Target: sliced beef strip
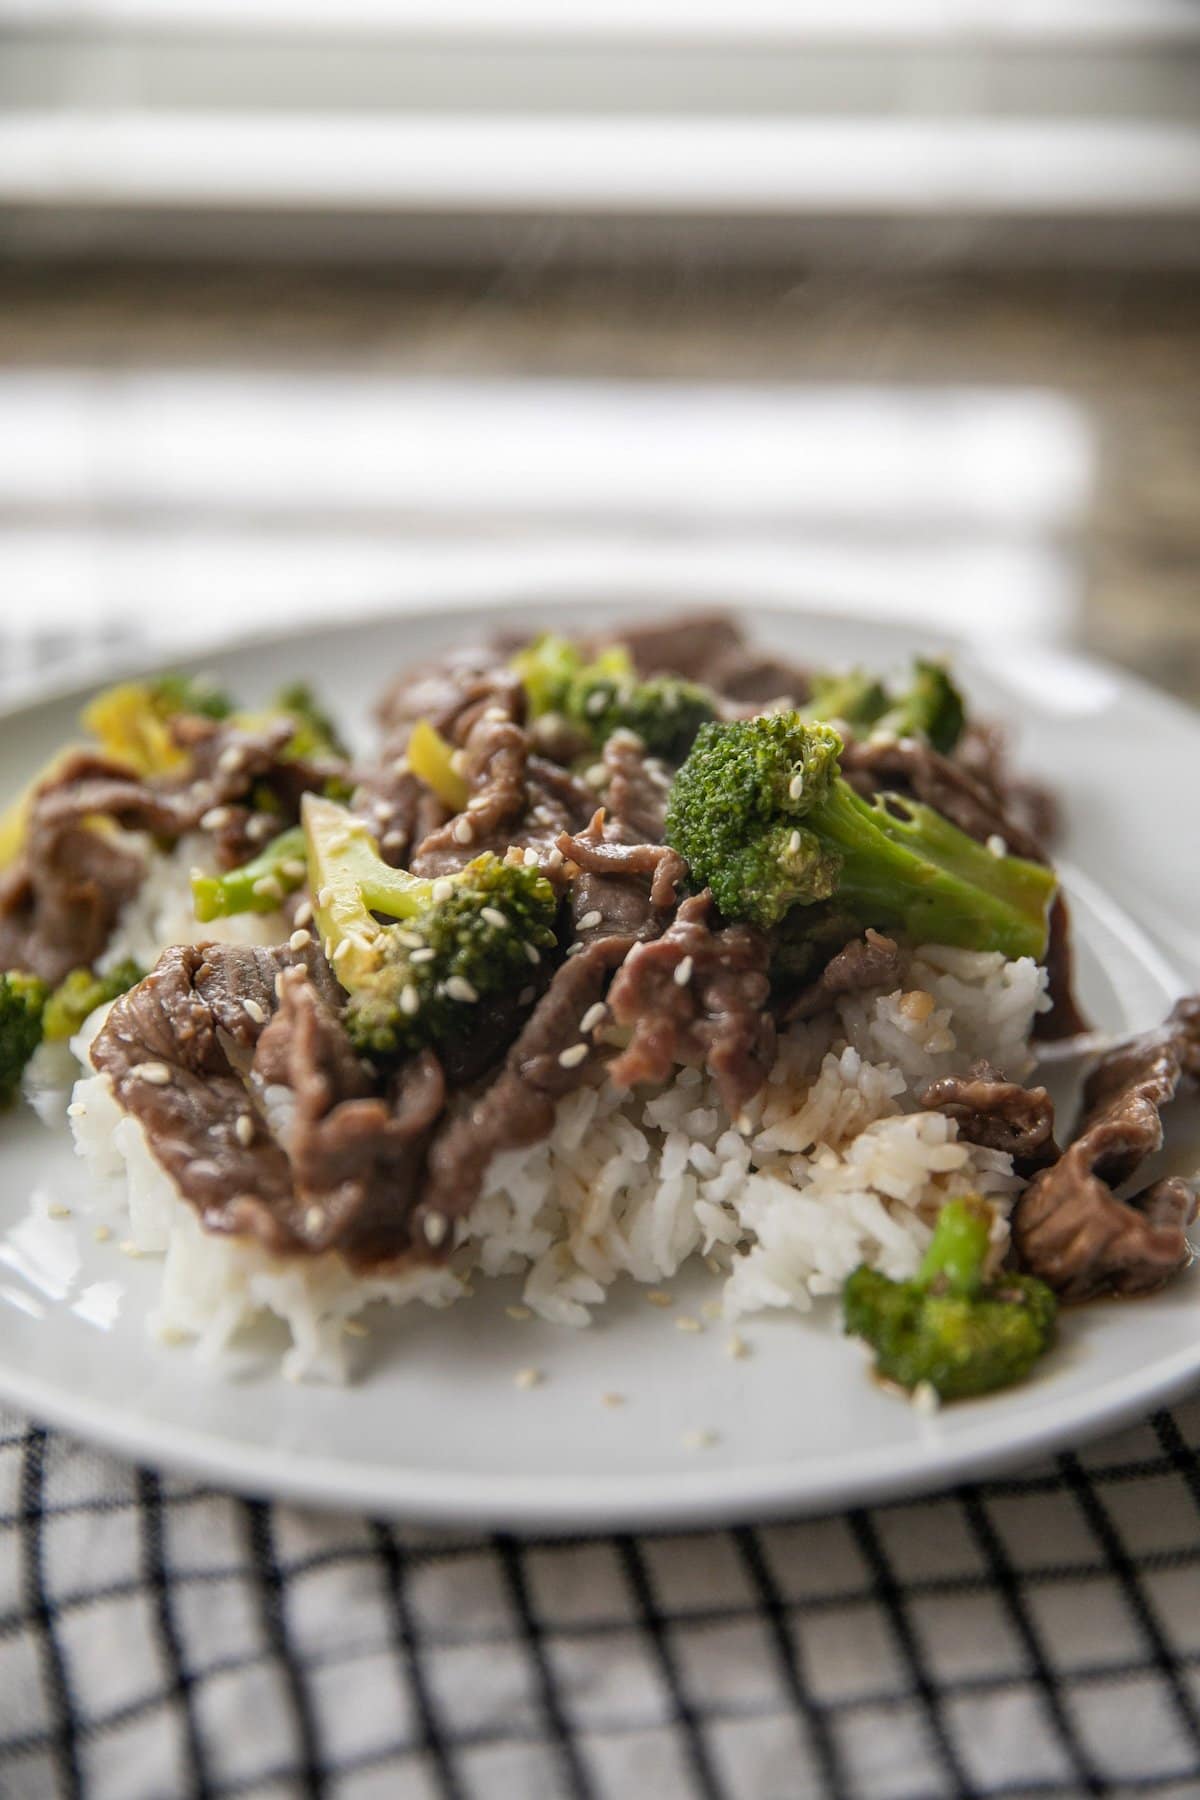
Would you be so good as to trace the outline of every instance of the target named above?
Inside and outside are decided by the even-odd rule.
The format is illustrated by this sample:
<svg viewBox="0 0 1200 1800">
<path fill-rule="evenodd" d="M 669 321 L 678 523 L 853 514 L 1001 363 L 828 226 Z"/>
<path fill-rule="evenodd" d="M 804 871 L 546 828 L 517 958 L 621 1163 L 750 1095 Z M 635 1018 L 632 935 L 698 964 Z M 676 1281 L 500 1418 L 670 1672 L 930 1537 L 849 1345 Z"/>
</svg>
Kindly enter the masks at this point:
<svg viewBox="0 0 1200 1800">
<path fill-rule="evenodd" d="M 600 808 L 593 816 L 586 832 L 574 835 L 564 832 L 556 839 L 556 846 L 563 855 L 585 872 L 599 876 L 642 879 L 648 883 L 648 898 L 654 909 L 665 910 L 673 904 L 679 887 L 687 873 L 687 862 L 675 851 L 664 844 L 642 843 L 630 844 L 611 840 L 605 833 L 605 813 Z"/>
<path fill-rule="evenodd" d="M 1102 1057 L 1085 1084 L 1082 1117 L 1072 1143 L 1055 1163 L 1034 1176 L 1018 1200 L 1013 1219 L 1013 1237 L 1021 1267 L 1047 1281 L 1067 1301 L 1085 1300 L 1101 1293 L 1135 1294 L 1159 1287 L 1191 1258 L 1185 1231 L 1197 1211 L 1194 1186 L 1176 1177 L 1158 1181 L 1126 1200 L 1115 1192 L 1162 1143 L 1161 1109 L 1174 1098 L 1182 1075 L 1200 1076 L 1200 996 L 1180 1001 L 1163 1027 L 1121 1044 Z"/>
<path fill-rule="evenodd" d="M 964 1075 L 947 1076 L 929 1083 L 919 1099 L 923 1107 L 942 1111 L 957 1121 L 959 1137 L 972 1143 L 1010 1153 L 1020 1172 L 1027 1174 L 1057 1159 L 1060 1153 L 1054 1139 L 1054 1105 L 1045 1087 L 1026 1088 L 1008 1080 L 987 1061 L 979 1061 Z"/>
<path fill-rule="evenodd" d="M 16 865 L 0 880 L 0 966 L 28 968 L 54 984 L 75 967 L 94 962 L 104 949 L 122 907 L 138 890 L 145 870 L 142 856 L 93 830 L 88 822 L 103 817 L 126 831 L 143 832 L 168 845 L 209 821 L 218 863 L 229 867 L 262 845 L 253 830 L 253 818 L 266 818 L 269 836 L 296 820 L 301 792 L 321 784 L 339 765 L 332 762 L 287 762 L 281 754 L 293 731 L 285 720 L 247 731 L 190 719 L 178 722 L 177 735 L 193 759 L 185 776 L 150 782 L 132 774 L 125 766 L 85 749 L 70 754 L 32 796 L 24 845 Z M 239 803 L 261 783 L 273 793 L 278 811 L 256 815 Z"/>
<path fill-rule="evenodd" d="M 670 672 L 704 684 L 731 701 L 763 704 L 782 699 L 799 705 L 808 695 L 810 686 L 807 671 L 749 648 L 737 620 L 722 612 L 682 616 L 656 625 L 624 628 L 616 635 L 629 649 L 639 674 L 648 676 Z"/>
<path fill-rule="evenodd" d="M 315 946 L 300 951 L 212 945 L 167 950 L 149 977 L 115 1003 L 93 1047 L 94 1064 L 110 1076 L 120 1105 L 142 1125 L 149 1148 L 210 1232 L 254 1238 L 276 1254 L 312 1254 L 334 1247 L 356 1266 L 375 1266 L 411 1254 L 409 1208 L 422 1174 L 425 1143 L 444 1100 L 444 1081 L 435 1057 L 421 1056 L 402 1066 L 382 1096 L 350 1045 L 337 1015 L 340 990 Z M 290 1087 L 294 1106 L 285 1148 L 266 1123 L 265 1087 Z"/>
<path fill-rule="evenodd" d="M 863 936 L 853 939 L 833 956 L 817 978 L 784 1003 L 779 1015 L 782 1024 L 808 1019 L 828 1010 L 843 995 L 879 987 L 894 988 L 901 980 L 902 954 L 894 939 L 869 928 Z"/>
<path fill-rule="evenodd" d="M 670 771 L 661 760 L 648 756 L 639 739 L 629 731 L 617 731 L 608 738 L 602 753 L 602 765 L 606 773 L 605 806 L 609 819 L 629 841 L 661 842 L 664 836 L 666 808 L 672 779 Z"/>
<path fill-rule="evenodd" d="M 351 803 L 379 842 L 381 856 L 391 867 L 406 868 L 416 847 L 446 824 L 451 812 L 432 790 L 403 764 L 403 759 L 393 759 L 362 771 Z"/>
<path fill-rule="evenodd" d="M 552 1131 L 556 1101 L 591 1078 L 603 1054 L 592 1034 L 582 1031 L 582 1019 L 604 995 L 612 972 L 632 948 L 633 939 L 610 936 L 588 945 L 558 968 L 546 992 L 507 1055 L 502 1070 L 481 1094 L 445 1121 L 436 1134 L 429 1152 L 427 1181 L 417 1209 L 415 1228 L 429 1234 L 431 1216 L 443 1221 L 463 1217 L 478 1196 L 490 1160 L 501 1151 L 536 1143 Z M 435 1237 L 444 1229 L 440 1223 L 433 1228 Z"/>
<path fill-rule="evenodd" d="M 167 951 L 148 977 L 115 1003 L 91 1050 L 95 1066 L 109 1075 L 120 1106 L 141 1124 L 152 1153 L 196 1212 L 206 1230 L 223 1234 L 252 1233 L 273 1249 L 296 1249 L 302 1242 L 287 1158 L 279 1144 L 259 1126 L 242 1078 L 232 1069 L 212 1009 L 197 991 L 196 978 L 208 955 L 203 946 L 182 946 Z M 256 1131 L 251 1143 L 243 1144 L 238 1134 L 238 1119 L 249 1116 Z"/>
<path fill-rule="evenodd" d="M 524 696 L 521 684 L 508 666 L 506 654 L 492 645 L 473 645 L 448 653 L 437 660 L 404 673 L 386 691 L 375 712 L 384 733 L 389 754 L 401 755 L 413 724 L 424 718 L 455 745 L 462 745 L 476 719 L 489 705 L 501 708 L 507 716 L 520 723 L 524 716 Z"/>
<path fill-rule="evenodd" d="M 666 1082 L 680 1064 L 704 1066 L 715 1076 L 726 1108 L 735 1117 L 766 1082 L 775 1051 L 775 1024 L 768 1009 L 770 944 L 765 935 L 747 924 L 718 927 L 712 895 L 707 891 L 684 900 L 664 933 L 653 942 L 638 944 L 621 967 L 609 990 L 608 1005 L 615 1024 L 633 1029 L 630 1044 L 609 1067 L 610 1080 L 623 1087 Z"/>
<path fill-rule="evenodd" d="M 306 1247 L 315 1252 L 336 1247 L 354 1266 L 369 1267 L 393 1260 L 410 1250 L 409 1212 L 422 1176 L 425 1145 L 445 1100 L 445 1081 L 437 1057 L 428 1049 L 402 1065 L 382 1096 L 351 1045 L 335 1011 L 303 969 L 288 969 L 281 979 L 278 1008 L 262 1031 L 251 1075 L 285 1083 L 294 1097 L 294 1112 L 287 1134 L 287 1156 Z"/>
</svg>

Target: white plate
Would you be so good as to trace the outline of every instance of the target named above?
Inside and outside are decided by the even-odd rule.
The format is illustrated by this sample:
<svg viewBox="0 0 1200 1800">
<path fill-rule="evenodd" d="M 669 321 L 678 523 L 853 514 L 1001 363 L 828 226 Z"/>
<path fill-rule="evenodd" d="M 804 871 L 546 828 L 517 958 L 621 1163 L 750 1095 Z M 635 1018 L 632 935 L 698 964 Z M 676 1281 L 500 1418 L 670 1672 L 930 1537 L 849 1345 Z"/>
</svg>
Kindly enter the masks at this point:
<svg viewBox="0 0 1200 1800">
<path fill-rule="evenodd" d="M 0 1240 L 0 1391 L 33 1414 L 144 1461 L 191 1471 L 231 1488 L 383 1513 L 494 1525 L 563 1528 L 705 1521 L 816 1509 L 929 1488 L 1092 1435 L 1177 1394 L 1200 1377 L 1199 1276 L 1195 1271 L 1153 1300 L 1074 1311 L 1035 1380 L 1008 1393 L 924 1417 L 871 1385 L 856 1347 L 841 1340 L 833 1318 L 768 1317 L 741 1327 L 753 1354 L 732 1361 L 720 1325 L 683 1335 L 630 1285 L 621 1283 L 591 1329 L 577 1333 L 506 1318 L 515 1290 L 502 1286 L 448 1312 L 372 1313 L 357 1380 L 346 1389 L 289 1386 L 270 1371 L 259 1347 L 230 1361 L 226 1380 L 185 1351 L 151 1344 L 143 1325 L 158 1280 L 152 1262 L 133 1262 L 91 1235 L 86 1181 L 65 1143 L 25 1116 L 4 1120 Z M 1200 977 L 1200 944 L 1191 921 L 1191 898 L 1200 888 L 1200 802 L 1189 780 L 1200 744 L 1197 720 L 1170 701 L 1097 664 L 1001 645 L 960 665 L 979 704 L 1021 722 L 1020 749 L 1025 766 L 1051 774 L 1065 801 L 1084 1000 L 1105 1027 L 1143 1027 L 1159 1018 L 1173 995 Z M 459 610 L 214 651 L 203 664 L 251 700 L 288 676 L 310 676 L 343 714 L 360 718 L 391 668 L 500 619 Z M 754 608 L 759 635 L 802 658 L 890 663 L 914 647 L 901 630 Z M 71 732 L 78 694 L 47 698 L 0 721 L 0 791 L 7 793 Z M 702 1271 L 671 1283 L 679 1305 L 695 1313 L 711 1285 Z M 607 604 L 581 597 L 555 616 L 595 627 Z M 529 1364 L 546 1372 L 542 1387 L 518 1391 L 513 1374 Z M 686 1448 L 688 1430 L 713 1431 L 711 1448 Z M 640 595 L 623 609 L 644 614 L 656 604 Z M 505 625 L 539 622 L 508 607 Z M 627 1397 L 620 1409 L 601 1403 L 608 1391 Z"/>
</svg>

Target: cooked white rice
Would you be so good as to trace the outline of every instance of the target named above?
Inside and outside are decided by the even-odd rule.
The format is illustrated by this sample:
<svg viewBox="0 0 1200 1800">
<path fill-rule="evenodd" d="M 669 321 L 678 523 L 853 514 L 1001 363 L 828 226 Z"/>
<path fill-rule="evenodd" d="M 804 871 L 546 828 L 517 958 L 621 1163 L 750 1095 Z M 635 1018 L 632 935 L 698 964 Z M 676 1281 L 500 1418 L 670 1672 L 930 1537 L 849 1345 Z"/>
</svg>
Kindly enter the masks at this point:
<svg viewBox="0 0 1200 1800">
<path fill-rule="evenodd" d="M 657 1093 L 621 1093 L 606 1083 L 577 1090 L 562 1101 L 549 1139 L 496 1157 L 449 1264 L 363 1279 L 333 1254 L 286 1263 L 247 1243 L 205 1234 L 149 1151 L 137 1123 L 120 1113 L 105 1076 L 89 1075 L 75 1085 L 70 1114 L 77 1148 L 106 1187 L 128 1210 L 127 1236 L 140 1252 L 164 1256 L 162 1291 L 151 1325 L 161 1337 L 191 1339 L 212 1356 L 264 1312 L 284 1320 L 292 1337 L 283 1372 L 294 1378 L 342 1373 L 347 1319 L 377 1301 L 445 1306 L 469 1291 L 469 1276 L 522 1275 L 525 1303 L 545 1320 L 581 1327 L 621 1273 L 654 1285 L 671 1278 L 687 1259 L 703 1255 L 719 1280 L 728 1317 L 773 1307 L 805 1311 L 864 1260 L 897 1277 L 914 1272 L 943 1201 L 966 1188 L 986 1194 L 994 1204 L 997 1255 L 1007 1240 L 1007 1214 L 1018 1185 L 1008 1156 L 960 1142 L 953 1120 L 918 1108 L 925 1083 L 985 1055 L 1014 1078 L 1028 1072 L 1031 1021 L 1046 1006 L 1044 973 L 1033 962 L 929 946 L 909 957 L 898 989 L 847 997 L 827 1016 L 795 1028 L 783 1039 L 768 1087 L 736 1122 L 725 1113 L 712 1080 L 690 1068 Z M 118 953 L 149 959 L 147 945 L 194 936 L 194 920 L 171 914 L 170 894 L 195 847 L 183 853 L 123 922 Z M 271 941 L 272 919 L 238 922 Z M 98 1017 L 75 1044 L 83 1059 Z"/>
</svg>

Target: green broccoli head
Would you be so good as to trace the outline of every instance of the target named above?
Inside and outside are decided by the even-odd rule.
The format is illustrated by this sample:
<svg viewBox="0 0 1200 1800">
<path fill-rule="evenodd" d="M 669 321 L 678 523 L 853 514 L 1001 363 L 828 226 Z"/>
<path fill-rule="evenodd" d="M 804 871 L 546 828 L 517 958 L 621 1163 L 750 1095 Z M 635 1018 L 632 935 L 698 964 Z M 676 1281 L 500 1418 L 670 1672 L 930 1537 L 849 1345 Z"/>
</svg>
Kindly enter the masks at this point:
<svg viewBox="0 0 1200 1800">
<path fill-rule="evenodd" d="M 841 859 L 803 821 L 837 774 L 841 740 L 831 726 L 805 724 L 797 713 L 776 713 L 746 721 L 704 724 L 672 785 L 666 821 L 666 840 L 687 858 L 696 884 L 710 887 L 719 908 L 730 918 L 746 918 L 763 927 L 776 924 L 795 906 L 828 900 L 837 890 Z"/>
<path fill-rule="evenodd" d="M 452 874 L 428 880 L 385 865 L 366 827 L 336 803 L 310 795 L 304 801 L 304 824 L 317 925 L 338 979 L 349 995 L 345 1022 L 356 1047 L 365 1055 L 389 1056 L 468 1037 L 476 1025 L 479 1001 L 490 995 L 520 988 L 556 942 L 554 926 L 558 903 L 554 889 L 538 869 L 486 853 Z"/>
<path fill-rule="evenodd" d="M 165 718 L 186 714 L 204 717 L 219 721 L 228 718 L 234 710 L 234 700 L 208 677 L 184 675 L 176 672 L 167 672 L 154 678 L 146 684 L 148 693 L 159 716 Z"/>
<path fill-rule="evenodd" d="M 908 688 L 892 695 L 878 679 L 857 668 L 844 673 L 818 673 L 812 677 L 810 698 L 803 711 L 807 719 L 839 721 L 859 736 L 873 731 L 899 737 L 921 737 L 939 751 L 947 754 L 957 742 L 966 723 L 963 697 L 943 664 L 934 660 L 916 659 Z"/>
<path fill-rule="evenodd" d="M 280 690 L 273 703 L 274 710 L 290 716 L 296 723 L 295 733 L 284 752 L 289 758 L 304 759 L 323 756 L 344 759 L 350 754 L 332 717 L 320 703 L 313 689 L 305 682 L 295 682 Z"/>
<path fill-rule="evenodd" d="M 1008 958 L 1046 953 L 1048 910 L 1057 885 L 1052 870 L 1016 858 L 994 855 L 929 807 L 890 794 L 864 800 L 839 775 L 840 738 L 833 727 L 787 712 L 704 726 L 671 787 L 666 818 L 666 840 L 688 860 L 694 885 L 710 888 L 723 914 L 769 928 L 786 918 L 793 943 L 804 931 L 795 909 L 815 905 L 814 925 L 836 912 L 858 926 L 903 932 L 912 943 L 940 943 L 978 950 L 999 950 Z"/>
<path fill-rule="evenodd" d="M 34 975 L 14 970 L 0 974 L 0 1105 L 9 1106 L 18 1092 L 25 1067 L 42 1041 L 44 1012 L 48 992 L 46 984 Z"/>
<path fill-rule="evenodd" d="M 81 967 L 71 971 L 47 999 L 43 1017 L 44 1035 L 47 1041 L 65 1041 L 72 1037 L 96 1008 L 118 997 L 144 979 L 145 971 L 132 959 L 125 959 L 102 975 L 87 967 Z"/>
<path fill-rule="evenodd" d="M 862 1337 L 873 1348 L 878 1374 L 910 1390 L 927 1382 L 944 1401 L 975 1396 L 1021 1381 L 1052 1341 L 1057 1310 L 1056 1298 L 1046 1284 L 1032 1277 L 1002 1273 L 989 1283 L 984 1278 L 992 1211 L 983 1200 L 972 1196 L 948 1201 L 940 1213 L 929 1250 L 914 1280 L 897 1282 L 864 1265 L 854 1271 L 843 1287 L 844 1326 L 848 1334 Z"/>
<path fill-rule="evenodd" d="M 557 712 L 598 748 L 618 729 L 635 731 L 650 753 L 674 762 L 685 756 L 702 724 L 717 717 L 716 699 L 709 689 L 669 673 L 644 680 L 639 679 L 626 649 L 618 644 L 606 647 L 588 661 L 571 641 L 547 634 L 518 654 L 513 664 L 524 685 L 531 717 Z"/>
<path fill-rule="evenodd" d="M 810 696 L 804 709 L 805 717 L 828 721 L 838 721 L 858 731 L 869 728 L 887 711 L 890 702 L 887 690 L 878 678 L 859 668 L 843 672 L 818 671 L 810 677 Z"/>
</svg>

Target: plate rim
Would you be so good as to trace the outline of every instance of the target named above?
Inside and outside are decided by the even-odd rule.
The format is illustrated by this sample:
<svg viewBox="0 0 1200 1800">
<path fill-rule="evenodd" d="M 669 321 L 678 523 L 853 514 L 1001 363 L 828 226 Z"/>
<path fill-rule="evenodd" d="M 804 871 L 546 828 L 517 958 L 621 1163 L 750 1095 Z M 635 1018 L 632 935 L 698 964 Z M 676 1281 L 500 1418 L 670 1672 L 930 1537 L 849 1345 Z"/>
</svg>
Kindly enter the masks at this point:
<svg viewBox="0 0 1200 1800">
<path fill-rule="evenodd" d="M 1057 1397 L 1052 1388 L 1015 1420 L 997 1415 L 989 1427 L 986 1400 L 978 1402 L 981 1420 L 949 1440 L 936 1437 L 936 1425 L 909 1443 L 858 1447 L 816 1466 L 790 1460 L 610 1476 L 488 1473 L 347 1461 L 292 1447 L 261 1446 L 177 1421 L 143 1421 L 133 1405 L 98 1400 L 16 1365 L 0 1346 L 0 1398 L 31 1417 L 130 1460 L 217 1483 L 225 1489 L 334 1511 L 351 1509 L 412 1522 L 557 1533 L 585 1530 L 714 1526 L 742 1519 L 819 1514 L 841 1505 L 886 1504 L 1025 1465 L 1054 1449 L 1088 1442 L 1178 1398 L 1200 1382 L 1200 1332 L 1195 1344 L 1088 1390 Z M 365 608 L 334 626 L 277 627 L 225 633 L 203 649 L 185 645 L 142 654 L 126 645 L 35 678 L 0 707 L 0 730 L 10 729 L 25 716 L 84 697 L 98 681 L 132 677 L 170 665 L 200 670 L 207 660 L 252 651 L 309 649 L 332 636 L 380 633 L 416 621 L 455 618 L 467 633 L 475 622 L 493 621 L 519 597 L 499 595 L 484 602 L 473 592 L 456 603 L 447 596 L 386 611 Z M 743 597 L 723 610 L 707 595 L 701 607 L 666 593 L 654 603 L 661 614 L 730 610 L 758 619 L 809 620 L 835 628 L 855 624 L 876 625 L 897 648 L 914 637 L 958 644 L 968 656 L 981 651 L 981 639 L 925 629 L 906 621 Z M 1114 683 L 1120 700 L 1152 705 L 1189 735 L 1200 739 L 1200 719 L 1187 703 L 1100 657 L 1054 644 L 1052 654 L 1064 667 Z M 596 601 L 586 584 L 559 582 L 553 600 L 534 590 L 519 599 L 528 611 Z M 610 609 L 646 600 L 632 589 L 608 594 Z M 1159 939 L 1134 912 L 1135 921 L 1157 945 Z M 1034 655 L 1052 647 L 1033 644 Z"/>
</svg>

